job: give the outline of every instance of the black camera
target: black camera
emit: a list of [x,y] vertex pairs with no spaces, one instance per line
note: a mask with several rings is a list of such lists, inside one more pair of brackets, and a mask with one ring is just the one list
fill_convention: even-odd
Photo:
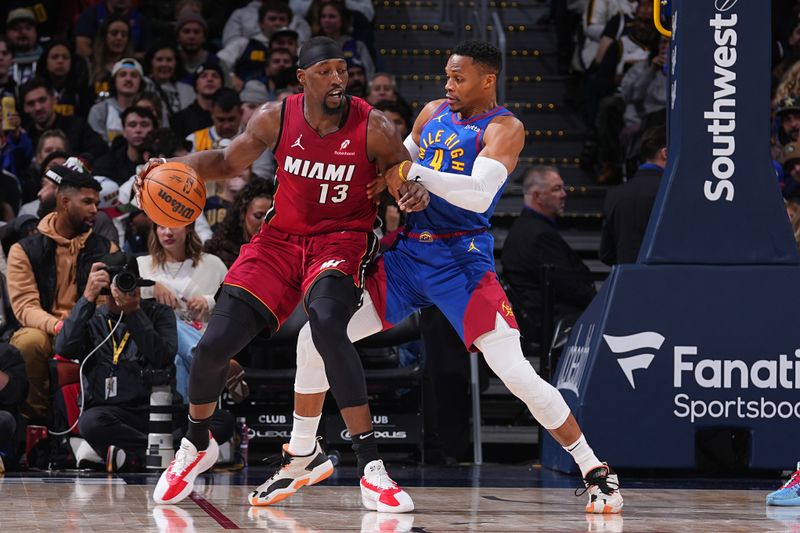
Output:
[[174,381],[175,375],[175,370],[174,365],[163,369],[145,368],[140,371],[140,375],[143,382],[146,386],[151,387],[169,385]]
[[[108,272],[112,279],[112,284],[118,288],[121,292],[130,293],[134,291],[137,287],[152,286],[154,282],[141,278],[135,273],[130,271],[127,266],[107,266],[102,269]],[[104,288],[101,292],[101,294],[111,295],[110,289]]]

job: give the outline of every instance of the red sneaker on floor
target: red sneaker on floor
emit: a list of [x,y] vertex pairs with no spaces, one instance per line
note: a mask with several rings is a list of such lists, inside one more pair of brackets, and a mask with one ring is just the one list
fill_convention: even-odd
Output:
[[153,498],[156,504],[174,504],[184,499],[192,492],[195,479],[200,474],[208,470],[216,463],[219,452],[218,446],[215,440],[211,438],[207,449],[199,452],[188,439],[183,438],[179,449],[170,465],[162,474],[153,493]]
[[390,478],[381,460],[376,460],[367,464],[360,482],[363,505],[368,509],[384,513],[401,513],[413,511],[414,505],[411,497]]

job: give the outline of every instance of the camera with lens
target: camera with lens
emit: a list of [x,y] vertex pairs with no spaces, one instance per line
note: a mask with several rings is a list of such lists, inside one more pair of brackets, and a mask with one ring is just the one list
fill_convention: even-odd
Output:
[[173,365],[164,369],[144,368],[141,372],[141,376],[144,383],[151,388],[148,442],[146,456],[146,468],[156,470],[164,470],[174,458],[173,437],[172,433],[173,427],[172,417],[173,413],[173,393],[171,384],[174,380],[175,367]]
[[147,367],[141,370],[141,377],[144,384],[149,387],[170,385],[174,379],[175,373],[174,365],[167,368],[161,369],[151,368]]
[[[107,265],[102,269],[108,272],[112,280],[112,284],[118,288],[121,292],[130,293],[134,291],[137,287],[151,286],[155,283],[150,280],[146,280],[138,276],[138,273],[132,272],[127,265],[123,266],[117,266]],[[110,289],[104,288],[100,294],[111,295]]]

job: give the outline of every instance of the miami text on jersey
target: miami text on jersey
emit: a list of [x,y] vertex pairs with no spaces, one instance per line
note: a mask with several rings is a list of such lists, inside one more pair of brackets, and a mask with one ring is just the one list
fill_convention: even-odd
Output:
[[313,162],[306,160],[293,158],[287,155],[285,158],[283,170],[291,174],[305,178],[337,182],[343,181],[350,182],[357,165],[339,165],[320,162]]

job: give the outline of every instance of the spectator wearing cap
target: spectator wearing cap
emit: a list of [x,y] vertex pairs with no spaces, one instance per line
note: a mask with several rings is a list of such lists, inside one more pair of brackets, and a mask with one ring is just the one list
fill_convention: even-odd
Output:
[[173,116],[171,122],[173,129],[181,139],[193,132],[209,126],[213,124],[210,113],[214,94],[224,86],[224,72],[218,64],[208,63],[197,68],[194,77],[194,86],[196,98],[193,103]]
[[9,12],[6,21],[5,37],[9,48],[13,56],[12,77],[17,85],[21,85],[33,76],[36,69],[36,64],[42,52],[42,48],[38,42],[38,34],[35,16],[32,9],[24,8],[18,8]]
[[[285,3],[273,0],[269,0],[261,5],[258,14],[261,31],[249,37],[237,37],[228,44],[218,54],[221,60],[236,76],[243,83],[254,77],[262,75],[268,59],[272,35],[280,30],[282,40],[286,37],[288,32],[294,31],[285,29],[291,16],[291,11]],[[293,32],[296,40],[298,32]]]
[[195,72],[200,66],[213,64],[218,65],[220,61],[216,54],[212,53],[205,49],[205,45],[208,35],[208,27],[204,18],[199,14],[193,11],[184,9],[177,19],[175,29],[177,43],[184,72],[178,73],[178,79],[186,83],[191,83]]
[[366,72],[363,64],[357,57],[350,57],[346,59],[348,72],[348,81],[346,89],[347,94],[366,99],[367,93],[367,81]]
[[296,32],[298,45],[301,46],[311,38],[311,30],[303,15],[287,8],[287,2],[278,0],[272,0],[265,2],[261,0],[251,0],[247,5],[241,8],[234,10],[226,22],[223,32],[223,45],[226,47],[238,39],[250,39],[263,33],[265,18],[269,30],[265,33],[269,37],[279,29],[288,28]]
[[107,177],[119,184],[123,183],[136,173],[137,166],[143,163],[141,149],[143,143],[147,135],[155,129],[156,120],[151,110],[140,106],[134,106],[126,109],[122,114],[122,137],[124,141],[117,142],[111,152],[100,158],[95,165],[94,174]]
[[[270,48],[267,54],[267,60],[261,72],[252,74],[250,80],[246,82],[253,87],[263,88],[267,93],[269,101],[275,101],[277,92],[285,88],[293,81],[297,79],[297,70],[296,59],[287,49],[281,48]],[[260,87],[254,84],[261,84]]]
[[106,0],[84,10],[80,16],[74,30],[76,42],[76,53],[84,57],[91,58],[93,51],[93,43],[100,27],[107,17],[115,15],[125,18],[129,24],[131,33],[130,38],[137,57],[141,58],[152,43],[151,31],[146,21],[138,9],[132,6],[132,0]]
[[121,113],[130,106],[134,98],[143,88],[143,70],[138,61],[132,58],[125,58],[115,63],[112,72],[112,80],[111,97],[92,106],[88,118],[88,124],[110,146],[113,141],[122,131]]
[[250,118],[261,105],[270,100],[267,90],[263,83],[254,80],[245,84],[245,85],[239,96],[241,102],[242,118],[242,128],[246,127]]
[[56,198],[56,211],[44,217],[37,226],[38,234],[23,239],[10,248],[8,260],[8,291],[13,312],[22,327],[11,336],[11,343],[19,349],[25,362],[30,388],[22,413],[30,420],[41,422],[46,420],[49,409],[48,392],[49,385],[48,360],[53,354],[53,339],[85,287],[92,264],[117,246],[92,230],[97,216],[100,185],[89,175],[65,166],[55,166],[47,172],[47,176],[58,183]]
[[144,65],[147,74],[153,82],[155,89],[161,97],[170,115],[174,114],[189,106],[196,98],[195,91],[191,85],[178,80],[178,75],[184,76],[184,69],[179,51],[176,45],[171,43],[158,43],[147,52]]
[[99,157],[107,152],[108,148],[106,144],[95,131],[88,127],[85,120],[77,116],[66,116],[58,114],[55,107],[57,100],[52,86],[46,81],[40,78],[34,78],[20,87],[20,98],[24,112],[23,125],[33,144],[37,146],[42,133],[51,130],[60,130],[67,136],[71,148],[77,153],[89,152],[93,157]]
[[788,96],[780,101],[776,109],[775,113],[778,129],[778,141],[781,146],[786,145],[787,143],[800,141],[800,97],[792,96]]
[[299,53],[299,34],[294,30],[288,27],[284,27],[274,31],[270,38],[270,48],[280,48],[288,50],[292,56],[295,63]]
[[0,34],[0,97],[7,95],[16,97],[17,91],[17,85],[12,75],[13,65],[13,57],[5,37]]

